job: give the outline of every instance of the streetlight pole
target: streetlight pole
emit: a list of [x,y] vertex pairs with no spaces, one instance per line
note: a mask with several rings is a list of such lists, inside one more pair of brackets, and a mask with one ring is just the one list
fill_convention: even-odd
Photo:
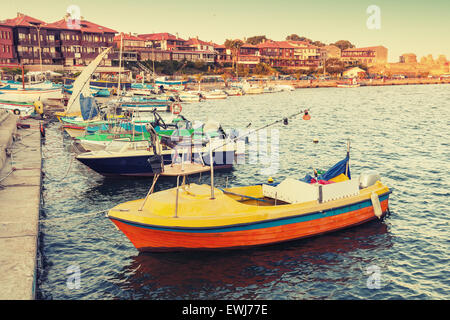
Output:
[[34,26],[36,29],[38,33],[38,40],[39,52],[40,66],[41,74],[43,74],[42,59],[42,51],[40,39],[40,28],[42,27],[35,25]]

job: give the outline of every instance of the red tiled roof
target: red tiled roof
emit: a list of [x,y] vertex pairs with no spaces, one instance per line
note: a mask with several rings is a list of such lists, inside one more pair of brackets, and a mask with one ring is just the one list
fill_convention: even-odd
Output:
[[257,47],[259,46],[255,45],[249,43],[245,43],[240,47],[243,48],[259,48]]
[[42,27],[53,29],[78,30],[82,32],[93,33],[118,33],[115,30],[101,26],[86,20],[81,20],[79,25],[73,24],[73,25],[65,19],[60,20],[50,24],[46,24]]
[[214,45],[210,42],[207,42],[200,40],[196,38],[188,38],[190,39],[186,41],[186,44],[195,45],[199,45],[197,44],[204,45]]
[[45,24],[45,22],[35,18],[26,15],[21,13],[18,13],[16,18],[11,19],[7,19],[3,21],[0,22],[2,24],[10,26],[18,26],[16,27],[25,26],[27,27],[33,24]]
[[170,40],[187,41],[183,39],[175,36],[175,35],[168,33],[155,33],[151,34],[142,34],[138,36],[147,40]]
[[122,34],[123,36],[123,40],[131,40],[140,41],[144,41],[146,40],[138,36],[135,36],[128,34],[121,33],[121,35],[116,35],[114,38],[114,41],[119,41],[121,40],[121,36]]

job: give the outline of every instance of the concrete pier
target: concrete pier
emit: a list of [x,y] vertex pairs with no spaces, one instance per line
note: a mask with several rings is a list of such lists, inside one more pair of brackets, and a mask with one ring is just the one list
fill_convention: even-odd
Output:
[[[27,120],[19,120],[17,116],[0,114],[0,164],[0,300],[29,300],[35,298],[36,266],[37,242],[39,227],[40,192],[41,188],[41,134],[39,128],[39,121],[31,119]],[[29,129],[17,129],[17,122],[31,125]]]

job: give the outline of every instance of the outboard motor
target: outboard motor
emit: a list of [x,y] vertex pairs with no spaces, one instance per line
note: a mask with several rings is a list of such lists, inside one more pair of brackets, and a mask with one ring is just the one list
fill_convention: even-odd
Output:
[[362,173],[361,174],[359,178],[359,188],[361,189],[366,188],[375,184],[377,180],[378,181],[381,180],[380,175],[376,172],[372,170],[368,170],[370,171],[365,171]]

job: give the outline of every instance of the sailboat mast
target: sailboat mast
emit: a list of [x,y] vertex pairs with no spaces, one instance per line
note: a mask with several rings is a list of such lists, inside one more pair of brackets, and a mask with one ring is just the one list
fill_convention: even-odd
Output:
[[120,51],[119,62],[119,71],[118,84],[118,88],[117,95],[120,96],[121,92],[121,72],[122,60],[123,42],[123,33],[121,33]]

